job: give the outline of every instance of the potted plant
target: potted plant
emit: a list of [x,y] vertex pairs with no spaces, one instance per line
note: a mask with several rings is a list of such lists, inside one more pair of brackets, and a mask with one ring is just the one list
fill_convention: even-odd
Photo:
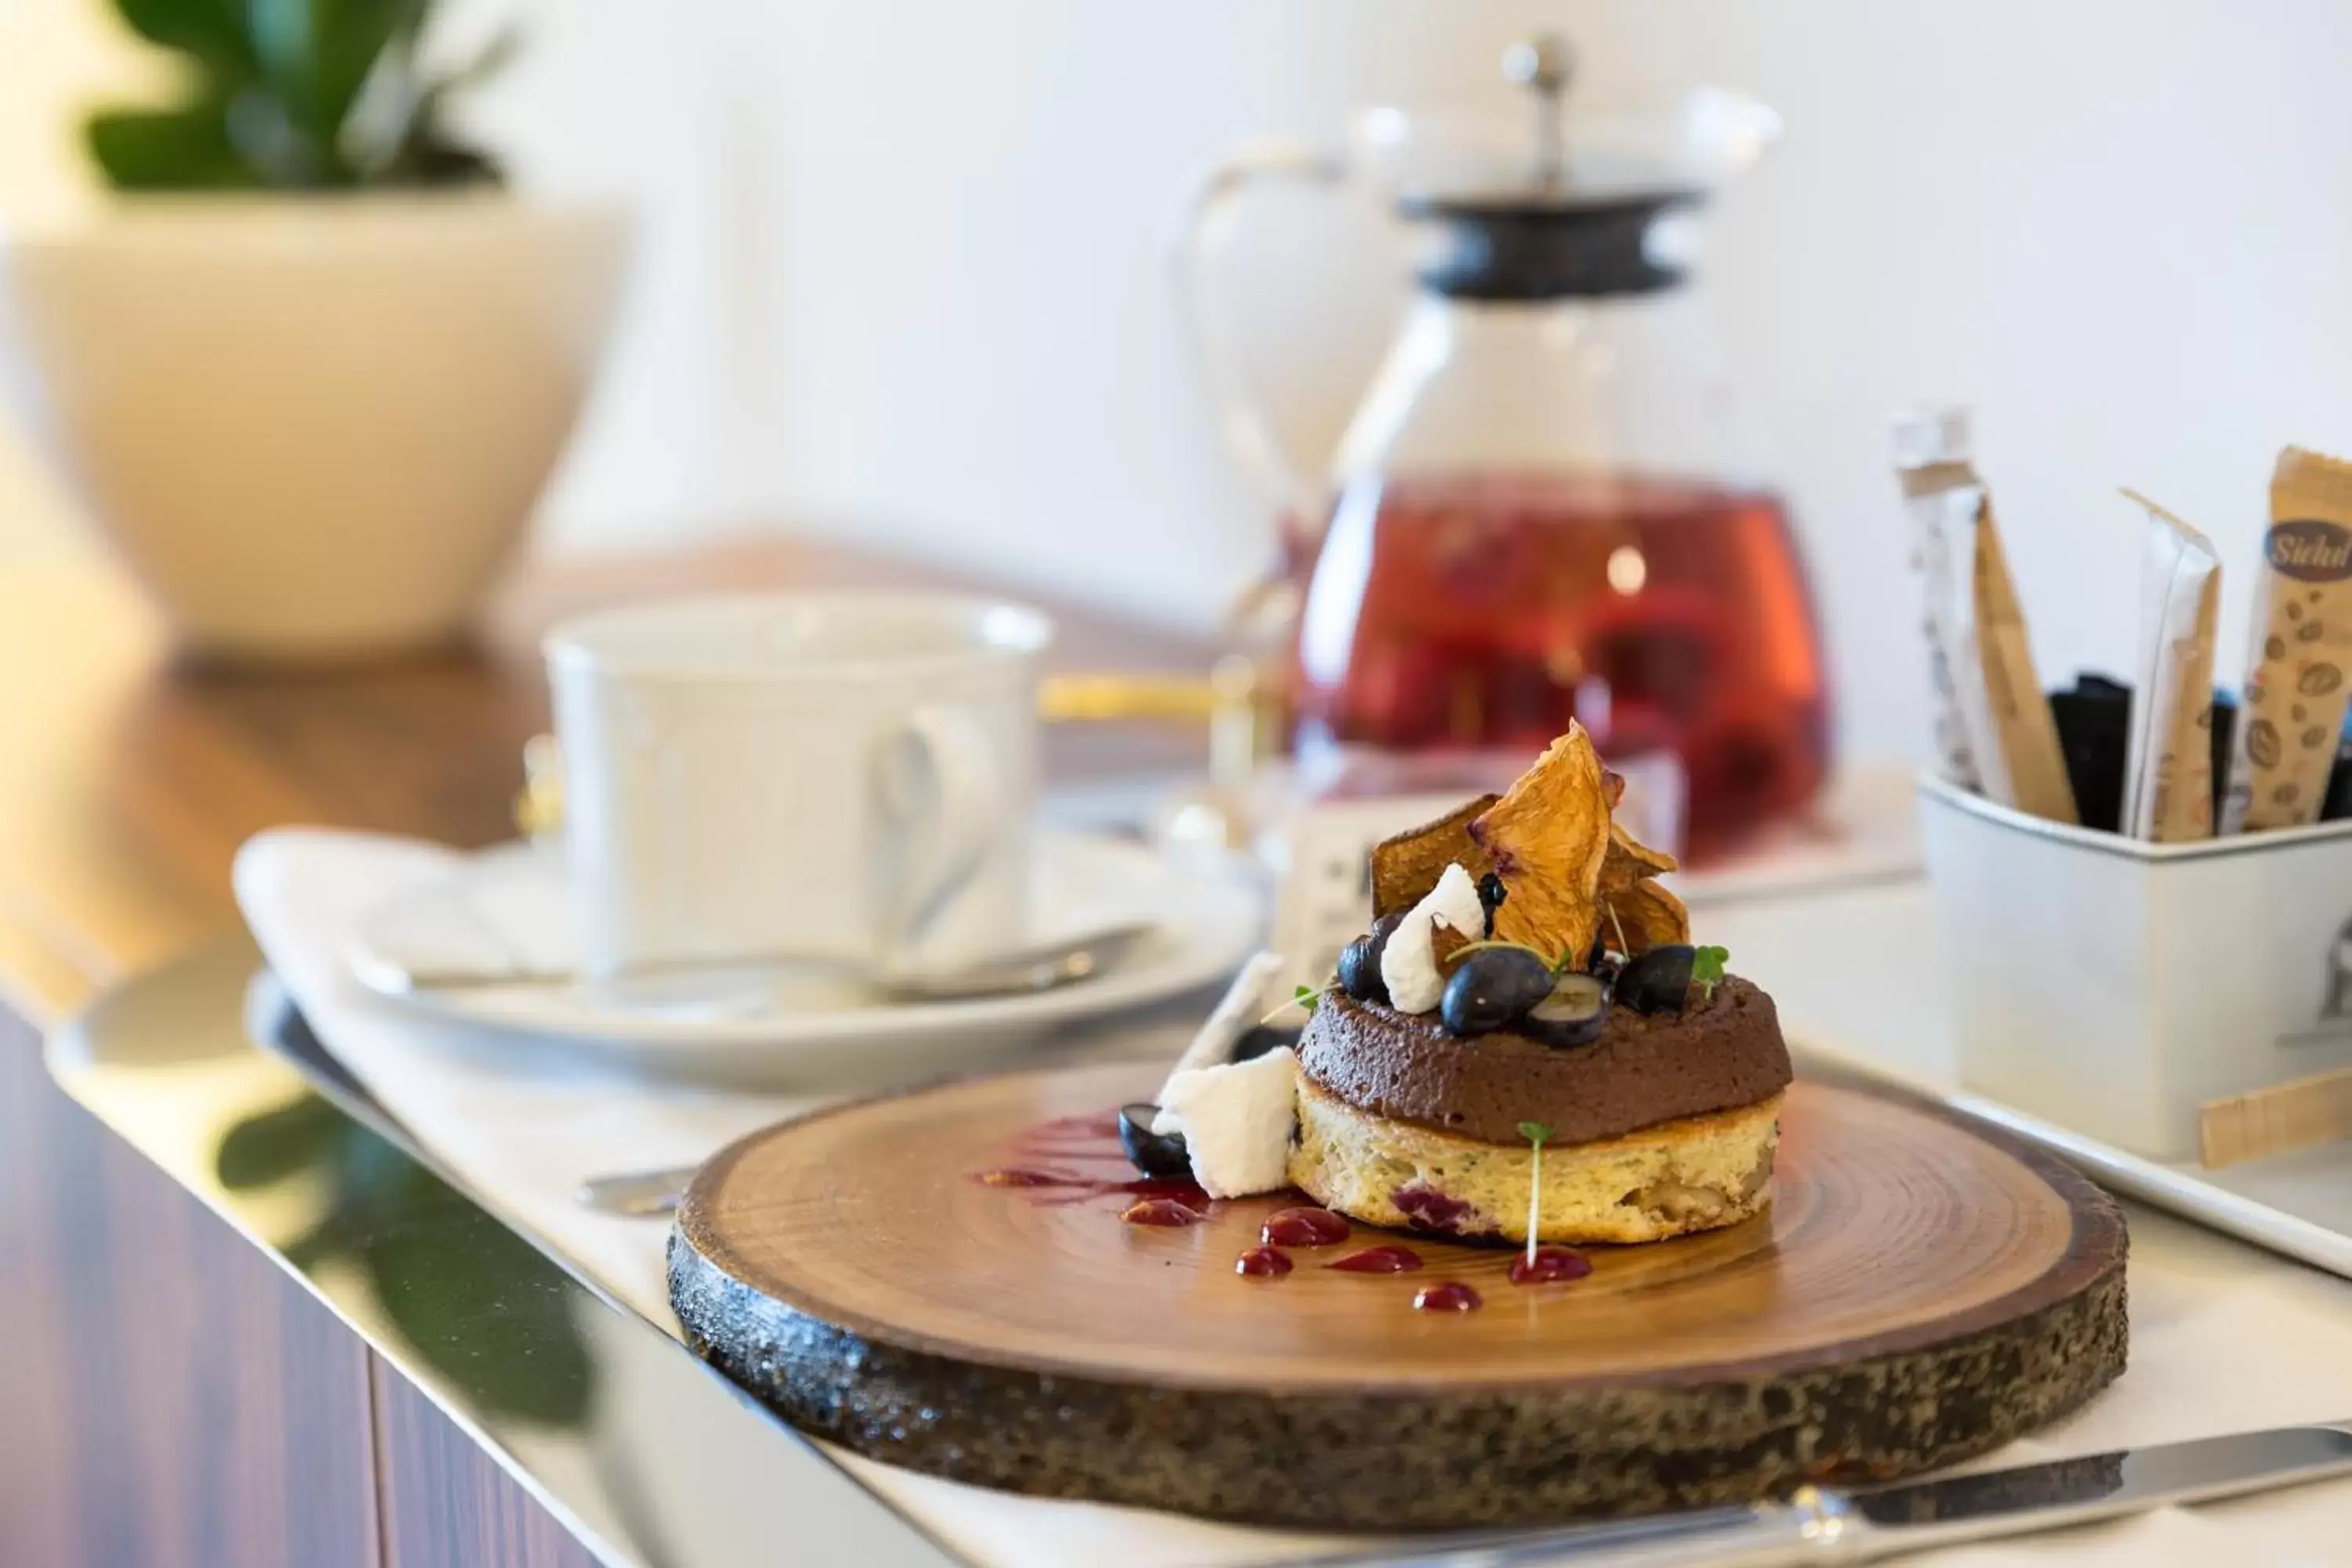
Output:
[[448,100],[498,67],[509,50],[501,41],[457,71],[430,73],[420,51],[433,0],[310,0],[292,5],[203,0],[116,0],[132,31],[183,58],[186,87],[170,105],[100,110],[87,123],[88,146],[116,197],[58,228],[0,235],[0,368],[14,371],[31,425],[192,653],[235,659],[341,658],[415,647],[456,637],[519,539],[588,388],[617,295],[627,236],[616,211],[530,203],[506,194],[498,164],[446,124]]

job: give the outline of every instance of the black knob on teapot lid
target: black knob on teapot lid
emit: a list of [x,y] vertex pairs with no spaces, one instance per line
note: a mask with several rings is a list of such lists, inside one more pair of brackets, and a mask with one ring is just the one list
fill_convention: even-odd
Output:
[[1397,204],[1402,216],[1443,224],[1448,240],[1439,258],[1420,275],[1423,285],[1453,298],[1523,300],[1648,292],[1678,283],[1682,271],[1651,255],[1647,239],[1654,219],[1669,208],[1698,204],[1702,189],[1664,173],[1628,166],[1575,168],[1570,162],[1564,104],[1574,57],[1562,36],[1547,34],[1511,45],[1502,58],[1506,79],[1528,91],[1533,132],[1528,150],[1517,168],[1472,185],[1403,191]]

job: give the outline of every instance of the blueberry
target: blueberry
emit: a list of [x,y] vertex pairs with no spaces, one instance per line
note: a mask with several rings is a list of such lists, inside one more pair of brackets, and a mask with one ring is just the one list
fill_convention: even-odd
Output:
[[1481,878],[1476,886],[1477,895],[1485,913],[1484,936],[1493,937],[1496,911],[1505,901],[1507,896],[1507,889],[1498,873],[1490,870]]
[[1696,952],[1689,944],[1666,944],[1652,948],[1627,961],[1613,984],[1614,999],[1644,1015],[1680,1011],[1685,1005],[1691,986]]
[[1377,920],[1369,933],[1351,942],[1342,950],[1337,967],[1339,982],[1349,995],[1359,1001],[1386,1003],[1388,997],[1380,963],[1388,940],[1401,923],[1404,914],[1401,910]]
[[1230,1060],[1234,1063],[1252,1061],[1277,1048],[1296,1047],[1301,1037],[1300,1029],[1260,1024],[1244,1031],[1236,1039]]
[[1571,973],[1558,976],[1549,994],[1529,1010],[1520,1027],[1529,1036],[1555,1047],[1570,1047],[1587,1045],[1599,1037],[1606,1022],[1610,1005],[1606,984],[1593,975]]
[[1145,1177],[1177,1177],[1190,1175],[1191,1167],[1188,1146],[1181,1133],[1162,1135],[1151,1130],[1160,1110],[1157,1105],[1138,1102],[1121,1106],[1118,1115],[1119,1139],[1133,1166]]
[[1549,965],[1536,954],[1521,948],[1496,948],[1470,954],[1455,970],[1443,993],[1440,1013],[1448,1030],[1458,1036],[1478,1035],[1510,1026],[1549,993],[1553,978]]

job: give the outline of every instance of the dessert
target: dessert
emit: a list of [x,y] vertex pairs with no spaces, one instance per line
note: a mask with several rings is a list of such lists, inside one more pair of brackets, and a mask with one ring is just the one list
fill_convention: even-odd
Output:
[[[1792,1074],[1770,998],[1749,982],[1722,973],[1723,950],[1691,946],[1681,903],[1653,880],[1675,864],[1610,820],[1618,791],[1580,728],[1572,727],[1506,795],[1475,816],[1453,816],[1404,839],[1435,837],[1475,855],[1486,870],[1447,859],[1426,891],[1414,878],[1374,876],[1379,896],[1392,902],[1420,894],[1387,939],[1380,967],[1386,989],[1346,984],[1320,997],[1296,1048],[1298,1124],[1287,1167],[1290,1183],[1331,1210],[1370,1225],[1526,1244],[1648,1241],[1736,1224],[1769,1206],[1781,1095]],[[1385,846],[1374,861],[1429,868],[1427,851]],[[1423,934],[1474,927],[1449,955]],[[1470,916],[1459,891],[1484,880],[1483,920]],[[1444,977],[1435,995],[1421,977],[1433,962]]]
[[[1212,1200],[1297,1189],[1321,1207],[1279,1210],[1235,1271],[1264,1279],[1288,1272],[1284,1248],[1327,1247],[1349,1237],[1349,1222],[1525,1248],[1509,1279],[1524,1286],[1573,1281],[1591,1270],[1575,1244],[1646,1242],[1738,1224],[1769,1206],[1781,1097],[1792,1074],[1771,999],[1750,982],[1725,972],[1725,950],[1691,944],[1685,906],[1655,880],[1676,862],[1642,844],[1612,817],[1623,787],[1573,724],[1510,789],[1379,846],[1370,856],[1375,921],[1340,953],[1334,983],[1277,1004],[1267,994],[1282,964],[1269,954],[1248,964],[1171,1071],[1157,1102],[1120,1108],[1117,1129],[1132,1162],[1148,1178],[1187,1176]],[[1410,1272],[1423,1261],[1410,1247],[1369,1245],[1318,1266],[1350,1273]],[[1271,1026],[1294,1005],[1309,1015],[1296,1036]],[[1475,1308],[1447,1285],[1433,1288],[1454,1310]]]

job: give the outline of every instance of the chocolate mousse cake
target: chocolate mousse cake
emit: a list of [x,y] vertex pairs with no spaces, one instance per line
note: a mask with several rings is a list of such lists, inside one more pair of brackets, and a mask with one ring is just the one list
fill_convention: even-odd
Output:
[[1370,1224],[1522,1243],[1642,1243],[1738,1223],[1769,1207],[1780,1101],[1792,1072],[1771,999],[1748,981],[1723,973],[1723,949],[1691,947],[1682,905],[1652,879],[1675,862],[1638,844],[1610,820],[1622,785],[1604,771],[1582,730],[1572,728],[1507,795],[1387,843],[1375,852],[1376,925],[1342,955],[1339,984],[1319,1000],[1297,1047],[1297,1130],[1287,1173],[1292,1183],[1328,1207]]

